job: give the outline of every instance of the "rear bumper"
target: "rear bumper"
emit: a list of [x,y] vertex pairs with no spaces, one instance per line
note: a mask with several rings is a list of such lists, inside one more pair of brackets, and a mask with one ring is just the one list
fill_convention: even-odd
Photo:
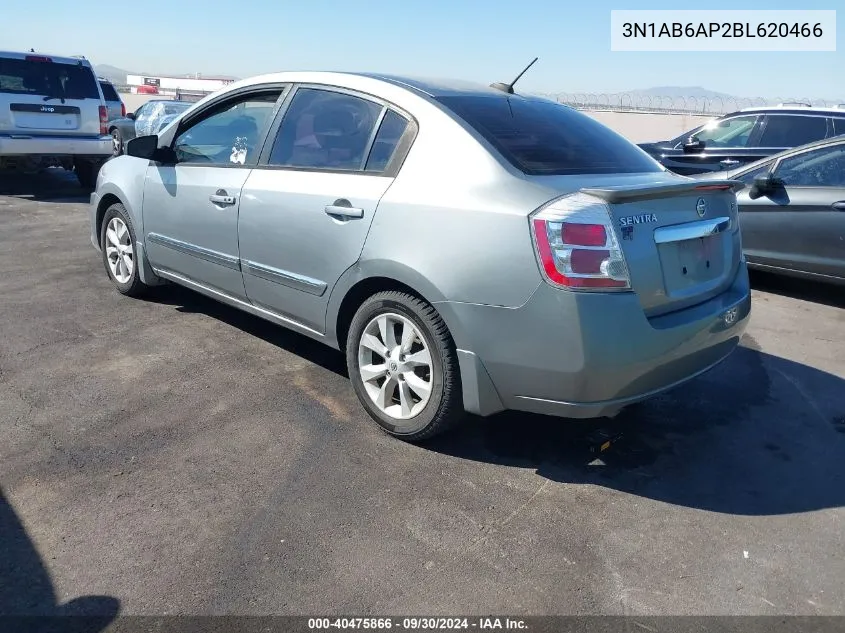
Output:
[[742,264],[730,289],[706,302],[668,315],[647,319],[634,293],[581,293],[561,291],[543,283],[524,306],[514,309],[455,303],[450,306],[469,335],[477,367],[463,376],[466,409],[484,416],[506,408],[573,418],[612,416],[626,405],[642,400],[694,378],[719,364],[736,348],[750,318],[751,297],[746,266]]
[[111,136],[90,137],[50,136],[34,135],[30,136],[20,135],[0,135],[0,157],[19,156],[34,157],[43,156],[58,157],[62,156],[107,159],[113,152]]

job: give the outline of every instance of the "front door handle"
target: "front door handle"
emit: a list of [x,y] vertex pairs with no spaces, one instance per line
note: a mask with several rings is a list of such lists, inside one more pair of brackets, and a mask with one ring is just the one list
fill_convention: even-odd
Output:
[[216,193],[209,196],[209,199],[213,204],[221,206],[228,206],[236,204],[236,199],[234,196],[230,196],[225,190],[219,189]]
[[741,162],[740,161],[732,159],[725,159],[720,161],[720,165],[724,166],[725,167],[731,167],[739,164]]
[[[362,218],[364,214],[363,209],[347,206],[349,203],[345,201],[337,200],[335,204],[326,206],[324,210],[327,215],[351,218]],[[336,204],[339,202],[346,202],[346,204]]]
[[845,201],[839,201],[832,204],[832,208],[839,211],[845,211]]

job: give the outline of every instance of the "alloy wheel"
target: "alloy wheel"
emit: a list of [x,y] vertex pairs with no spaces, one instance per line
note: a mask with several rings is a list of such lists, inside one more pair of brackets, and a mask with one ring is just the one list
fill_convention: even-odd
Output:
[[105,248],[110,271],[115,280],[122,284],[130,281],[134,268],[134,256],[130,233],[124,221],[118,217],[114,217],[108,222],[105,238]]
[[378,409],[386,415],[396,420],[407,420],[419,414],[429,402],[432,391],[432,358],[430,349],[419,329],[407,318],[395,313],[384,313],[376,316],[365,327],[358,345],[358,368],[366,392]]

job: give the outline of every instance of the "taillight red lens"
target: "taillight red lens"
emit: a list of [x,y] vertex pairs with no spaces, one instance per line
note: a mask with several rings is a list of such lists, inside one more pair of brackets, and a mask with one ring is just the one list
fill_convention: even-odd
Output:
[[126,116],[126,108],[124,103],[121,103],[121,116],[124,117]]
[[570,264],[573,272],[580,274],[601,274],[601,264],[611,256],[609,250],[597,250],[575,249],[571,251]]
[[563,223],[561,234],[562,241],[567,244],[585,246],[604,246],[607,241],[607,235],[604,225],[593,224]]
[[108,111],[106,106],[102,105],[99,108],[100,132],[101,135],[105,135],[108,134]]
[[34,62],[44,62],[48,63],[53,61],[51,58],[46,56],[29,55],[25,56],[25,61]]

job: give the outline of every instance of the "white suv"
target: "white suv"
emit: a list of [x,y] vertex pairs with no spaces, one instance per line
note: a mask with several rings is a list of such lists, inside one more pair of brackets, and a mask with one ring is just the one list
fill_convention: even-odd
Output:
[[102,91],[90,62],[86,59],[0,51],[0,169],[9,168],[31,171],[53,166],[74,170],[83,188],[93,189],[101,165],[112,155],[112,141],[107,129],[108,113]]

